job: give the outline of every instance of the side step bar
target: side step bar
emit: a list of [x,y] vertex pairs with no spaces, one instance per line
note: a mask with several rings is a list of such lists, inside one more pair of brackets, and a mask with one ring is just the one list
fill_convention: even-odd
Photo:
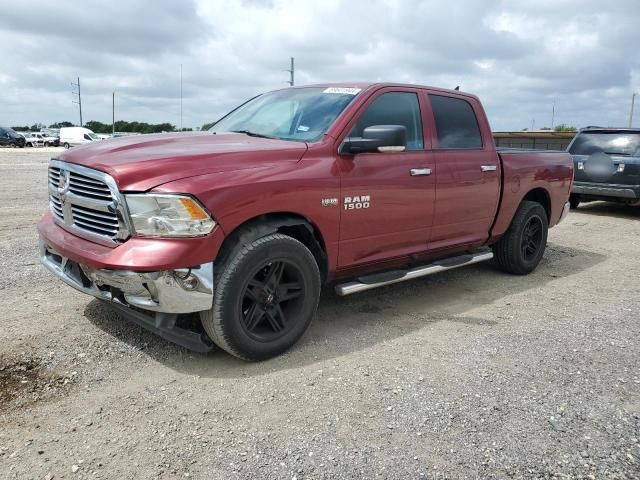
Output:
[[338,295],[344,296],[376,288],[382,286],[402,282],[456,268],[490,260],[494,255],[492,251],[482,250],[484,251],[452,257],[451,257],[426,265],[403,271],[384,272],[380,274],[375,274],[359,278],[355,281],[341,284],[335,286],[335,290]]

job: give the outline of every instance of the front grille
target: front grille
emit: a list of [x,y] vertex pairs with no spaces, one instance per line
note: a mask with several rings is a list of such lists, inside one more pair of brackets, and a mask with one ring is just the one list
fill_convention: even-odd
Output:
[[74,224],[81,228],[94,232],[98,234],[113,237],[117,234],[119,227],[117,216],[111,213],[103,212],[89,208],[72,205],[71,209]]
[[106,244],[112,244],[126,239],[128,234],[122,202],[114,180],[108,175],[99,171],[55,160],[51,160],[48,172],[49,202],[52,214],[59,224],[76,234]]

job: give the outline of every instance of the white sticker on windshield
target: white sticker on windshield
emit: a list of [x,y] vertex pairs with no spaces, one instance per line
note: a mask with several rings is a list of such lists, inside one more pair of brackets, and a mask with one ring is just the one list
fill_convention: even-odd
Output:
[[305,132],[309,131],[310,127],[309,126],[301,125],[297,128],[298,131],[302,131]]
[[329,87],[324,90],[323,93],[344,94],[351,95],[355,95],[361,91],[361,89],[359,88],[343,87]]

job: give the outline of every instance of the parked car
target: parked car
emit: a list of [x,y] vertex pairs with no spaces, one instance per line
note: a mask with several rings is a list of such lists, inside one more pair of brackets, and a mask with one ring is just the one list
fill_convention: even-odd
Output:
[[12,129],[8,127],[0,127],[0,146],[9,146],[23,148],[26,142],[24,137],[16,132]]
[[46,128],[41,128],[40,133],[59,138],[60,133],[60,129],[58,128],[44,127]]
[[60,135],[59,140],[60,144],[67,148],[92,142],[93,141],[99,141],[100,139],[94,132],[89,129],[82,127],[65,127],[60,129]]
[[548,229],[565,218],[573,175],[571,156],[565,152],[496,150],[487,118],[478,97],[458,91],[399,84],[360,84],[287,88],[255,97],[221,119],[209,132],[159,134],[119,138],[66,151],[51,162],[48,169],[50,210],[38,223],[42,263],[63,281],[81,291],[106,301],[134,321],[169,340],[195,350],[208,351],[215,345],[245,360],[261,360],[278,354],[295,344],[310,325],[318,304],[321,284],[331,284],[341,296],[493,259],[499,268],[515,275],[534,271],[545,251]]
[[588,127],[580,130],[568,147],[568,152],[572,155],[575,166],[575,178],[570,199],[572,208],[577,208],[581,202],[587,202],[597,200],[613,201],[630,205],[640,205],[640,129]]
[[33,132],[21,132],[25,139],[25,146],[30,147],[35,147],[44,146],[45,141],[43,135],[39,133]]
[[59,146],[60,144],[60,140],[58,136],[54,136],[47,133],[41,132],[40,135],[42,135],[44,146]]

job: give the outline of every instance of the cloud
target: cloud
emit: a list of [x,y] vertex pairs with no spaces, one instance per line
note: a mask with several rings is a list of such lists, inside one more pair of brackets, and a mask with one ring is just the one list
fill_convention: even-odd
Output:
[[556,106],[555,123],[618,125],[627,124],[631,92],[640,90],[640,57],[636,51],[640,4],[635,0],[612,2],[604,7],[601,1],[442,1],[391,0],[302,2],[290,0],[220,1],[216,0],[127,2],[122,1],[100,2],[29,2],[29,11],[44,15],[26,15],[22,5],[3,5],[0,21],[0,44],[10,47],[3,54],[3,67],[0,71],[0,125],[10,125],[67,120],[77,121],[77,109],[71,102],[71,83],[79,75],[82,83],[84,120],[111,121],[111,91],[116,91],[117,119],[180,123],[180,64],[183,68],[183,125],[196,126],[215,119],[234,106],[257,93],[286,86],[289,57],[295,56],[297,84],[330,81],[395,81],[460,88],[480,95],[495,130],[550,126],[553,102]]

